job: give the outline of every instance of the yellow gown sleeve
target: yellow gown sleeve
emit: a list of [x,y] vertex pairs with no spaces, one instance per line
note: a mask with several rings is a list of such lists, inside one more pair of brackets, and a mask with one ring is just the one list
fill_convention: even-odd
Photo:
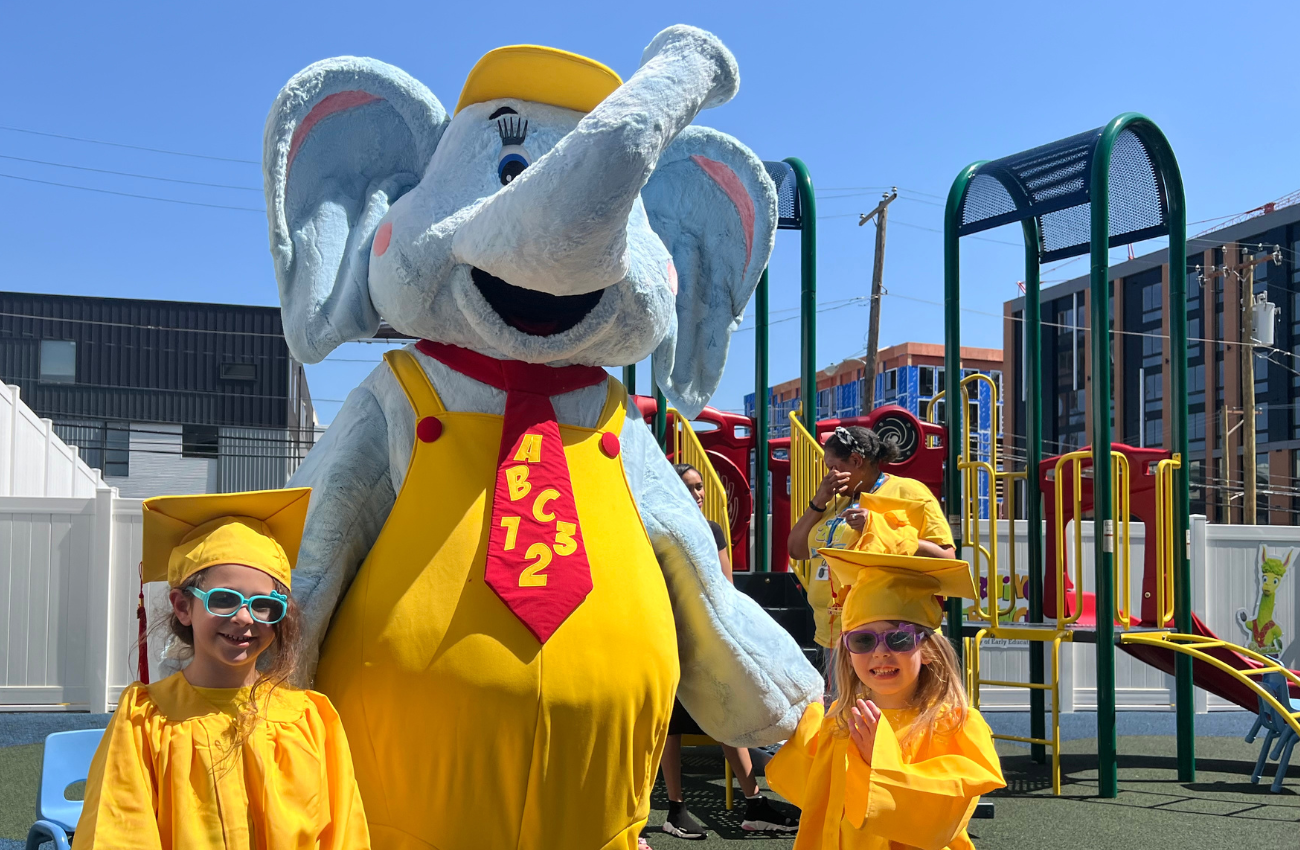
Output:
[[805,799],[808,780],[812,770],[813,760],[817,751],[818,738],[824,716],[824,706],[819,702],[814,702],[806,708],[793,735],[779,750],[765,768],[765,773],[769,786],[784,798],[800,808],[807,808],[809,801]]
[[92,762],[87,780],[85,802],[73,839],[73,850],[88,850],[95,847],[114,848],[132,847],[142,850],[161,850],[162,846],[156,814],[158,791],[151,758],[152,747],[151,724],[157,718],[144,687],[136,685],[124,691]]
[[846,816],[864,818],[866,829],[878,836],[924,850],[942,850],[965,828],[980,795],[1005,785],[990,730],[978,712],[972,709],[962,727],[951,735],[925,742],[910,762],[906,760],[894,731],[884,716],[878,726],[873,750],[868,794],[865,809],[850,813],[851,805],[846,805]]
[[320,850],[366,850],[371,847],[367,823],[346,735],[336,710],[325,696],[316,692],[307,692],[319,714],[325,730],[324,740],[320,744],[320,753],[325,766],[331,825],[322,836],[319,845]]

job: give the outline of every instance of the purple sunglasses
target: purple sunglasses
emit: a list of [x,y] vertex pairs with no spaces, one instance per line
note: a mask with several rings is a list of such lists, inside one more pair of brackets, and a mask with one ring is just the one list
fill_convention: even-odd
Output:
[[868,629],[861,629],[843,633],[841,637],[844,648],[852,654],[868,654],[874,651],[882,640],[887,651],[905,653],[915,650],[919,643],[930,635],[931,631],[921,626],[909,623],[905,623],[884,632],[878,632]]

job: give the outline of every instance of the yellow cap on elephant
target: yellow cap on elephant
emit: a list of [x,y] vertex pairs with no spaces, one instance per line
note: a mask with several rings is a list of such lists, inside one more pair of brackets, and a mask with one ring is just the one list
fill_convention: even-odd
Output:
[[287,587],[291,585],[290,572],[297,558],[308,508],[310,488],[287,489],[225,494],[156,497],[143,502],[143,532],[142,577],[145,582],[166,580],[174,588],[200,570],[221,564],[236,564],[251,567],[267,573]]
[[502,98],[512,98],[541,103],[582,112],[589,112],[622,84],[621,77],[610,68],[589,58],[558,49],[533,45],[516,45],[493,49],[479,60],[469,74],[456,107],[457,112],[469,105]]

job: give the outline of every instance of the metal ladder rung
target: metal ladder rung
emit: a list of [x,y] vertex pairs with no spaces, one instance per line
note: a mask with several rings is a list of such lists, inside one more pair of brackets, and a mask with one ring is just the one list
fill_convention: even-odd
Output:
[[1262,675],[1273,672],[1279,672],[1288,669],[1278,665],[1264,667],[1247,669],[1239,671],[1244,675],[1249,676],[1258,675]]
[[991,737],[1000,740],[1006,740],[1026,743],[1043,745],[1049,747],[1053,747],[1053,741],[1046,739],[998,734],[992,734]]

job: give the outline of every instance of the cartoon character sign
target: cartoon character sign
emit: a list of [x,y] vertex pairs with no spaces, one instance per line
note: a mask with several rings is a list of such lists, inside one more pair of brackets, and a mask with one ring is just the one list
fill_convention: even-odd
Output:
[[289,346],[297,359],[316,363],[342,342],[374,335],[382,319],[421,342],[390,355],[349,398],[291,483],[315,488],[294,586],[304,612],[316,685],[334,700],[347,731],[375,845],[389,848],[635,848],[676,693],[703,728],[717,739],[743,747],[786,739],[823,684],[786,632],[723,579],[706,522],[619,386],[601,367],[632,364],[651,354],[659,385],[682,415],[695,416],[719,384],[729,340],[772,250],[776,221],[775,191],[758,158],[733,137],[691,124],[698,111],[728,102],[739,86],[735,59],[712,34],[679,25],[656,35],[627,82],[596,61],[545,47],[523,46],[492,50],[471,70],[452,117],[425,87],[395,67],[349,56],[316,63],[289,80],[267,118],[264,162],[271,241]]
[[1286,576],[1296,550],[1286,550],[1285,557],[1279,557],[1279,550],[1275,547],[1271,558],[1266,546],[1261,546],[1259,552],[1259,564],[1260,586],[1254,616],[1249,619],[1246,609],[1238,609],[1236,616],[1238,624],[1247,635],[1246,648],[1278,657],[1284,650],[1284,636],[1282,628],[1273,619],[1277,593],[1280,584]]

